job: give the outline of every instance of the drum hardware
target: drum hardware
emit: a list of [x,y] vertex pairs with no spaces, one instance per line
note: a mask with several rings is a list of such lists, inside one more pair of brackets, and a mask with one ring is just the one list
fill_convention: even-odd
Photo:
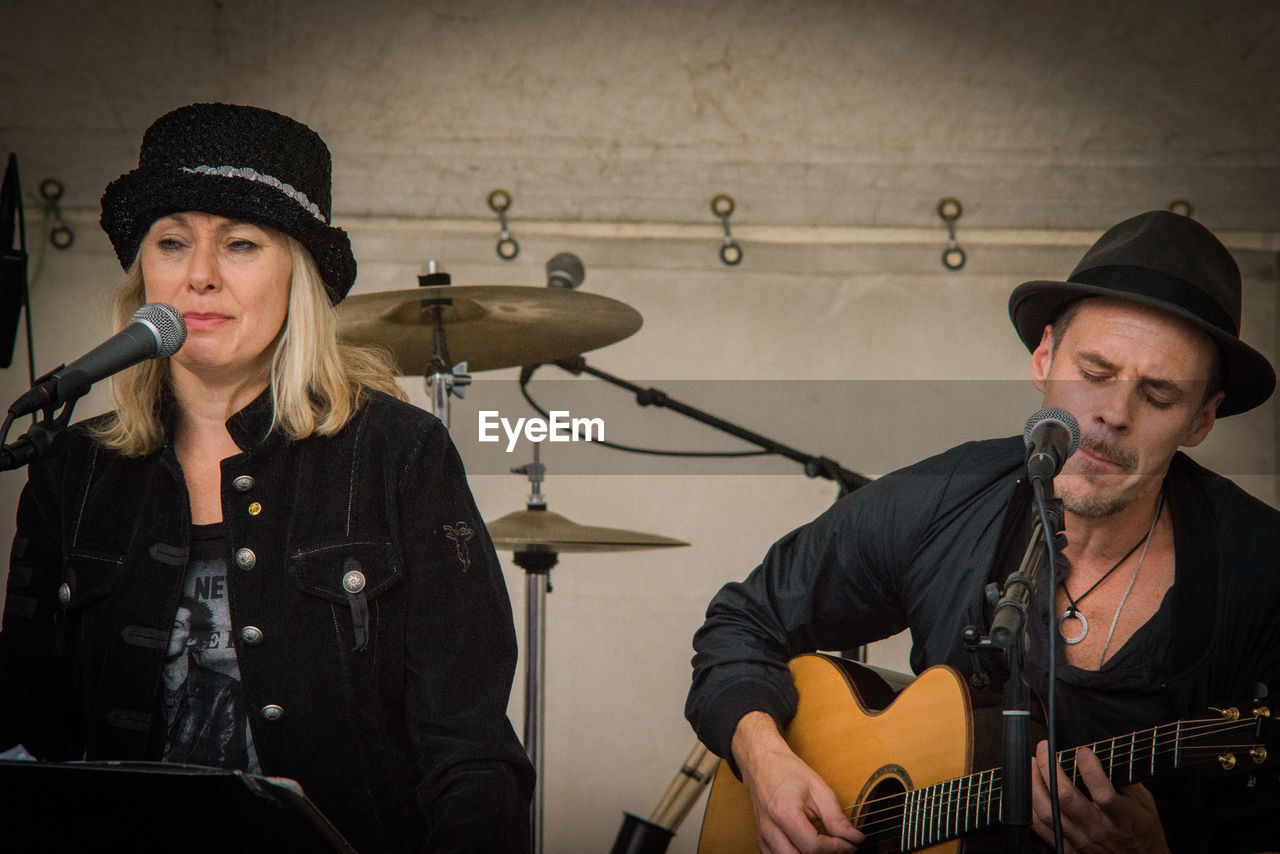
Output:
[[[588,365],[584,357],[575,356],[552,363],[576,376],[585,373],[631,392],[640,406],[656,406],[666,408],[756,445],[763,450],[750,452],[729,452],[735,456],[766,453],[777,454],[801,463],[808,477],[822,477],[837,483],[839,497],[871,482],[869,478],[844,468],[834,460],[805,453],[686,404],[655,388],[645,388]],[[665,851],[672,836],[710,780],[719,759],[698,741],[648,820],[626,812],[610,854],[660,854]],[[603,441],[595,443],[622,450],[688,456],[723,456],[727,454],[666,451],[634,448]],[[527,385],[539,364],[522,369],[520,380],[522,391],[532,407],[547,418],[547,414],[528,394]],[[866,661],[866,647],[859,647],[846,655],[860,661]],[[489,526],[491,532],[501,520]]]
[[546,467],[540,463],[539,444],[534,443],[532,464],[513,469],[513,473],[525,474],[532,486],[525,510],[512,513],[485,524],[496,549],[513,551],[513,562],[527,573],[524,746],[537,773],[531,815],[533,854],[543,854],[544,749],[545,692],[543,688],[546,652],[545,636],[546,596],[551,590],[550,573],[563,552],[606,552],[686,546],[686,542],[662,536],[627,530],[579,525],[548,510],[541,489]]
[[[449,400],[455,396],[461,399],[465,397],[465,389],[471,382],[471,377],[467,372],[467,361],[453,363],[449,355],[447,337],[444,327],[444,311],[453,304],[452,299],[445,297],[434,297],[422,300],[422,309],[431,318],[432,334],[432,354],[425,372],[425,386],[431,401],[431,411],[450,429],[451,423]],[[428,273],[418,277],[419,287],[443,288],[452,284],[451,274],[438,270],[436,261],[432,260],[428,262]]]
[[605,346],[634,334],[642,324],[640,313],[621,301],[587,292],[562,288],[503,285],[451,285],[449,274],[437,272],[432,264],[430,273],[420,277],[417,289],[360,294],[349,297],[337,306],[341,337],[349,343],[382,346],[389,350],[401,375],[426,375],[434,413],[448,425],[449,395],[459,396],[470,381],[469,373],[552,361]]
[[542,286],[453,284],[352,295],[337,306],[342,339],[352,344],[380,345],[390,350],[401,375],[420,375],[433,359],[436,313],[427,309],[438,307],[452,359],[467,362],[472,372],[551,362],[593,350],[626,338],[640,329],[643,321],[638,311],[618,300],[588,292]]

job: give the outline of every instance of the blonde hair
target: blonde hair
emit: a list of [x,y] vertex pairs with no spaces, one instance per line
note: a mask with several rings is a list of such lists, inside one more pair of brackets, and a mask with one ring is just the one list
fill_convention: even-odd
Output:
[[[338,341],[337,317],[312,256],[296,239],[277,231],[289,247],[293,264],[287,321],[276,341],[270,368],[270,388],[273,406],[272,427],[281,429],[288,438],[297,440],[315,434],[330,436],[342,429],[362,404],[368,389],[378,390],[402,400],[408,399],[395,380],[390,354],[379,348],[350,345]],[[160,406],[169,384],[169,360],[147,360],[111,378],[115,413],[91,431],[94,440],[126,457],[141,457],[159,450],[165,440]],[[136,259],[117,288],[113,302],[115,329],[123,329],[146,300],[140,263]]]

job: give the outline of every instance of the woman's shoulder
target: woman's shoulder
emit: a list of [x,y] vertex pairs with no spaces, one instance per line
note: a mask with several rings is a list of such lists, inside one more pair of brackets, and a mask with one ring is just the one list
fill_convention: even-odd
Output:
[[367,422],[397,426],[414,427],[427,430],[444,429],[443,424],[435,415],[407,401],[395,397],[382,391],[365,387],[357,417],[363,417]]
[[121,456],[103,445],[100,437],[103,431],[110,427],[118,417],[113,410],[77,422],[71,425],[58,440],[58,456],[63,457],[105,456],[114,458]]
[[448,430],[435,415],[413,404],[381,391],[365,388],[358,410],[347,426],[347,431],[355,431],[367,441],[390,447],[418,446],[435,441],[448,441]]

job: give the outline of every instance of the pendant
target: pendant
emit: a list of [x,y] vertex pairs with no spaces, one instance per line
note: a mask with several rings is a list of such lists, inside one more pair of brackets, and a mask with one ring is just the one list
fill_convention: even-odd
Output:
[[[1059,633],[1065,643],[1073,645],[1081,642],[1087,636],[1089,629],[1087,618],[1080,612],[1073,607],[1069,607],[1058,617],[1058,627]],[[1068,635],[1065,626],[1067,619],[1077,619],[1081,626],[1079,633],[1073,636]]]

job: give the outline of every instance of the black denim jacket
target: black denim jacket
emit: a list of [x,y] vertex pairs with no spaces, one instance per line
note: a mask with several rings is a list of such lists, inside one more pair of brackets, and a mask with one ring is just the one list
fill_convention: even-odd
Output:
[[[265,774],[294,778],[359,851],[526,851],[533,771],[505,714],[517,656],[509,598],[495,552],[469,491],[462,464],[442,423],[421,410],[375,392],[340,434],[291,442],[270,428],[271,401],[267,392],[226,423],[242,453],[222,461],[222,511],[229,547],[227,585],[238,659],[253,738]],[[32,465],[20,503],[0,649],[1,677],[11,698],[4,705],[0,742],[21,742],[42,759],[159,759],[164,736],[161,673],[170,628],[179,600],[190,541],[190,501],[171,445],[144,459],[126,459],[101,449],[76,428],[61,456]]]

